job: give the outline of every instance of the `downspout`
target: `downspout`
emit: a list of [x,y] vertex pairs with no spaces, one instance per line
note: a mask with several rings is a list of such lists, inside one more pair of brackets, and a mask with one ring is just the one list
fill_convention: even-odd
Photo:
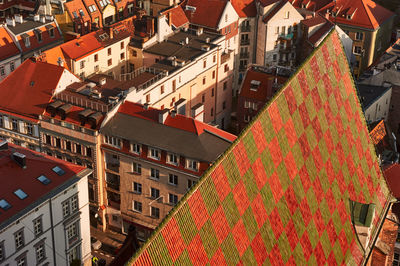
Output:
[[56,250],[55,245],[54,228],[53,216],[52,205],[52,200],[51,197],[49,201],[50,209],[50,215],[51,229],[52,241],[53,251],[53,255],[54,265],[57,265],[56,260]]
[[217,58],[216,71],[216,80],[215,85],[216,83],[214,94],[215,99],[214,110],[214,120],[213,120],[215,124],[217,124],[216,120],[217,114],[217,99],[218,77],[220,60],[221,54],[220,56],[218,52],[217,54]]

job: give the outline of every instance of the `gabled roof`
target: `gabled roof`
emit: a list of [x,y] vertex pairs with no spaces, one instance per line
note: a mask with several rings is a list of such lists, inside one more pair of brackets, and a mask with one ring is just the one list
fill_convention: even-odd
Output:
[[[190,23],[204,26],[210,28],[216,29],[217,28],[226,5],[227,5],[227,1],[221,0],[188,0],[186,3],[185,13],[187,18],[189,19]],[[191,11],[186,6],[195,7],[195,11]]]
[[78,60],[82,57],[89,55],[103,48],[101,43],[99,42],[97,38],[96,39],[97,34],[96,32],[92,32],[73,40],[67,42],[61,45],[61,48],[63,52],[64,52],[66,56],[74,60]]
[[[77,176],[84,173],[85,168],[80,166],[33,151],[9,143],[9,148],[5,151],[0,150],[0,181],[2,185],[0,187],[0,200],[5,199],[12,207],[7,210],[0,209],[0,229],[2,229],[11,222],[15,222],[18,218],[37,207],[47,199],[59,193],[64,189],[76,182],[81,178]],[[14,151],[26,156],[26,168],[23,168],[14,161],[11,157]],[[19,199],[13,192],[20,189],[28,195],[25,199]],[[46,185],[36,179],[42,175],[48,178],[51,182]],[[51,169],[57,166],[64,170],[64,174],[59,175]],[[87,175],[90,173],[85,171]]]
[[178,28],[185,25],[189,23],[189,21],[183,9],[182,5],[176,5],[160,13],[166,15],[171,14],[171,24],[176,28]]
[[168,215],[151,237],[128,264],[145,265],[199,264],[236,265],[246,261],[250,264],[294,265],[315,265],[334,264],[360,265],[366,254],[359,244],[352,223],[349,200],[375,204],[375,218],[370,226],[373,233],[378,229],[392,198],[382,175],[357,96],[347,62],[338,36],[335,31],[321,44],[287,84],[259,114],[231,146],[209,169],[197,183]]
[[236,136],[224,131],[189,117],[177,114],[173,118],[169,113],[164,123],[159,123],[159,115],[162,110],[151,108],[145,110],[141,104],[126,101],[119,107],[118,112],[99,130],[104,134],[114,136],[129,140],[136,141],[148,145],[179,154],[193,159],[197,159],[201,161],[212,162],[236,139]]
[[64,3],[64,5],[69,15],[72,20],[80,20],[84,22],[86,21],[90,21],[90,16],[87,11],[82,0],[74,0]]
[[277,14],[280,10],[288,1],[289,0],[281,0],[272,8],[274,9],[270,10],[268,14],[264,17],[263,22],[266,23]]
[[231,0],[231,3],[238,15],[242,18],[252,17],[256,17],[257,13],[256,2],[256,0]]
[[[332,2],[320,10],[321,12],[325,13],[327,9],[331,10],[333,9],[338,10],[338,14],[334,17],[330,17],[330,21],[335,21],[339,24],[343,24],[365,28],[372,29],[376,29],[387,20],[395,15],[394,13],[381,6],[377,4],[371,0],[337,0],[336,3]],[[351,15],[351,19],[347,19],[347,15]]]
[[396,163],[394,163],[384,170],[384,175],[388,185],[394,197],[396,197],[399,201],[400,197],[400,164]]
[[25,61],[15,70],[0,83],[0,109],[23,115],[37,119],[39,115],[43,114],[47,105],[50,101],[64,71],[63,67],[42,62],[35,62],[30,59]]
[[10,57],[20,54],[20,51],[14,42],[10,35],[4,27],[0,26],[0,61],[4,60]]

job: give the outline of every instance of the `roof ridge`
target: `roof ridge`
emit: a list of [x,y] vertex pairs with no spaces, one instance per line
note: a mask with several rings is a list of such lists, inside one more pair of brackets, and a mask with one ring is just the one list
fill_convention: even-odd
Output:
[[[371,14],[373,16],[372,13],[370,13],[367,7],[366,6],[366,2],[365,4],[364,0],[358,0],[362,2],[362,6],[363,6],[365,11],[367,14],[367,16],[373,28],[375,29],[375,26],[373,22],[370,17]],[[353,0],[348,0],[351,1]],[[376,19],[375,20],[376,22]]]

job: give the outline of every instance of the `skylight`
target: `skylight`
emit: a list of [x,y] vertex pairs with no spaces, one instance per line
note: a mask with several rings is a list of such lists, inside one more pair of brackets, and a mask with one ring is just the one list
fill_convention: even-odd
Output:
[[53,168],[51,169],[60,176],[65,174],[65,171],[58,166],[56,166]]
[[42,183],[46,185],[50,183],[52,181],[46,177],[47,176],[42,175],[37,178],[41,183]]
[[19,190],[14,191],[14,193],[18,198],[22,200],[26,198],[28,195],[21,189],[17,189]]
[[11,208],[11,206],[6,200],[2,199],[1,201],[0,199],[0,208],[2,208],[4,210],[9,210],[7,209]]

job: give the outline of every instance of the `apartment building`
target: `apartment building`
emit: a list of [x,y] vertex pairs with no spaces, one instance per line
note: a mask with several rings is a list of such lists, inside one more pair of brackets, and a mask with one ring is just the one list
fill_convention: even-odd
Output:
[[18,67],[21,63],[21,59],[20,50],[14,42],[11,36],[8,32],[4,27],[5,26],[0,26],[0,81],[2,80]]
[[124,92],[120,89],[121,83],[112,79],[105,75],[95,75],[85,82],[78,81],[70,85],[64,90],[54,95],[52,102],[47,105],[46,112],[42,115],[40,135],[42,152],[57,158],[93,169],[93,173],[88,176],[89,206],[91,225],[104,229],[106,225],[102,206],[104,206],[103,200],[102,161],[100,149],[101,139],[100,141],[99,129],[105,115],[110,112],[117,102],[123,98]]
[[[42,62],[37,62],[33,59],[29,59],[25,61],[13,72],[0,83],[0,138],[5,139],[12,143],[38,151],[40,150],[40,142],[39,135],[40,119],[44,112],[47,104],[51,101],[53,94],[63,90],[70,84],[79,80],[76,76],[62,67]],[[16,84],[18,84],[18,89],[14,89]]]
[[355,58],[355,62],[351,67],[356,78],[379,57],[390,46],[390,42],[393,25],[394,13],[377,4],[371,0],[360,0],[352,1],[340,0],[334,1],[332,0],[322,1],[289,0],[301,14],[312,12],[318,12],[324,15],[327,14],[331,22],[339,26],[353,41],[352,51]]
[[14,15],[15,14],[20,14],[24,16],[28,15],[35,10],[39,1],[31,0],[0,0],[0,22],[4,22],[6,17],[9,17]]
[[256,64],[267,66],[278,65],[291,67],[295,65],[296,57],[296,47],[295,47],[299,40],[299,24],[303,17],[287,0],[276,0],[272,1],[263,1],[257,2],[258,14],[257,30],[256,59]]
[[387,121],[389,114],[391,104],[392,92],[392,85],[387,83],[381,86],[377,86],[364,84],[357,84],[357,88],[360,99],[363,109],[365,117],[367,122],[371,123],[383,120]]
[[194,119],[179,115],[174,111],[155,109],[148,106],[126,101],[118,109],[114,114],[109,116],[100,130],[102,137],[102,145],[104,176],[106,184],[108,226],[127,232],[130,225],[135,225],[139,239],[144,241],[179,200],[204,172],[225,150],[235,139],[235,136]]
[[140,8],[144,9],[149,16],[153,16],[155,17],[159,15],[159,13],[171,7],[171,6],[175,6],[179,4],[181,2],[178,0],[137,0],[137,6]]
[[[64,13],[56,16],[57,19],[60,19],[60,26],[64,33],[65,32],[72,31],[83,35],[91,32],[92,26],[92,21],[91,16],[85,6],[83,0],[75,0],[64,3],[65,11]],[[97,8],[94,4],[94,12],[98,11]],[[91,6],[90,10],[92,11],[93,9]]]
[[46,51],[43,55],[43,60],[54,64],[58,64],[60,59],[72,73],[84,79],[94,74],[100,73],[104,73],[111,76],[116,77],[126,72],[127,47],[130,40],[130,31],[122,22],[109,27],[107,27],[76,38],[50,50]]
[[132,43],[130,52],[137,56],[141,55],[144,67],[137,69],[133,72],[123,76],[131,90],[126,98],[130,101],[149,104],[153,107],[161,109],[168,108],[176,108],[180,114],[190,116],[205,122],[218,124],[221,128],[225,128],[230,122],[233,68],[234,59],[232,51],[224,49],[225,38],[221,35],[205,31],[201,28],[194,30],[183,29],[176,33],[164,34],[162,27],[164,22],[166,30],[170,28],[164,16],[159,18],[158,27],[158,33],[144,43]]
[[56,20],[52,16],[34,15],[26,17],[25,18],[21,15],[14,15],[14,17],[6,19],[6,25],[4,26],[10,35],[13,41],[20,51],[21,57],[21,61],[23,61],[46,50],[56,46],[63,42],[62,34]]
[[91,171],[82,167],[49,157],[44,155],[3,141],[0,145],[0,174],[1,184],[0,209],[1,213],[0,220],[0,265],[70,265],[74,262],[80,265],[91,265],[91,251],[87,183],[87,177]]

